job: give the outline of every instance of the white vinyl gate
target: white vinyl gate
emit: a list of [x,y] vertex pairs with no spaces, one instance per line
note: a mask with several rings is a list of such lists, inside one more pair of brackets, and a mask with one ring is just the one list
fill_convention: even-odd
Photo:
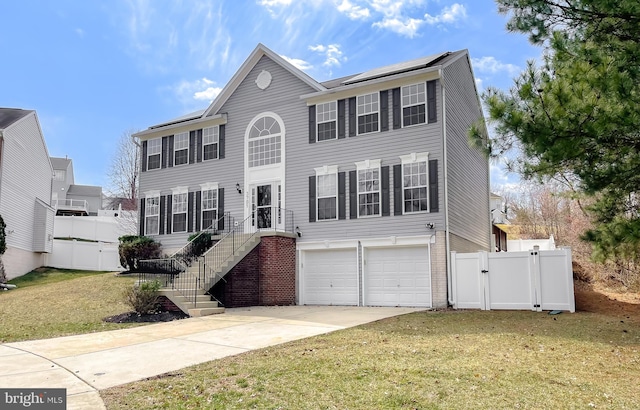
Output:
[[575,312],[575,305],[571,256],[571,250],[567,248],[558,250],[494,253],[482,252],[465,254],[451,253],[452,271],[452,303],[455,308],[466,308],[488,310],[500,309],[519,310],[523,309],[536,311],[549,310],[562,310]]

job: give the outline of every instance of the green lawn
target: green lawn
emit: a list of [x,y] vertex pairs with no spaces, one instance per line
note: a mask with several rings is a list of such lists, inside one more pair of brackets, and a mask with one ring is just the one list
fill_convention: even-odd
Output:
[[640,408],[640,324],[623,317],[612,317],[589,313],[562,314],[556,316],[531,312],[429,312],[412,314],[206,363],[148,380],[101,391],[108,409],[439,409],[462,408],[476,409],[551,408]]
[[0,317],[2,321],[0,328],[0,343],[38,339],[116,329],[135,326],[140,324],[116,324],[103,322],[102,318],[126,312],[132,309],[123,302],[123,291],[134,283],[136,277],[128,276],[117,276],[113,273],[49,269],[36,270],[9,282],[19,287],[9,291],[0,291]]

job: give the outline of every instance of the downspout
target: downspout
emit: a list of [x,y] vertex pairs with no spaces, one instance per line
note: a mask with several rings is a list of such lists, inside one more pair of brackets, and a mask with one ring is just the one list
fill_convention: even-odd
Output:
[[446,96],[445,83],[442,74],[442,69],[438,69],[441,84],[442,94],[442,107],[443,117],[442,124],[443,146],[443,164],[444,196],[445,226],[445,243],[447,278],[447,295],[448,305],[453,306],[452,281],[450,245],[450,230],[449,219],[448,196],[448,165],[447,142],[446,112]]

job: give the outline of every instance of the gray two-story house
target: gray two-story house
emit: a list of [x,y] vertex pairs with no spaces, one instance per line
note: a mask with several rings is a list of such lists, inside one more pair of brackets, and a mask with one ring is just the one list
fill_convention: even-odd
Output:
[[468,127],[483,116],[467,51],[445,52],[325,82],[318,82],[260,43],[207,109],[158,125],[136,134],[142,148],[140,233],[160,241],[167,253],[184,245],[191,234],[211,226],[225,228],[224,215],[263,234],[260,245],[226,274],[225,305],[232,306],[255,304],[285,304],[445,307],[449,291],[449,251],[489,250],[491,234],[489,203],[489,167],[487,157],[467,144]]

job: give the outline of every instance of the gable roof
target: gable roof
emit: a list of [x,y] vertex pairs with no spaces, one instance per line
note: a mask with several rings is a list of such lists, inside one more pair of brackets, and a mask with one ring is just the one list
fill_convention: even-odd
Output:
[[82,185],[70,185],[67,192],[67,195],[75,195],[93,197],[101,197],[102,191],[102,187],[98,186]]
[[6,129],[15,122],[33,112],[33,110],[28,110],[9,108],[0,108],[0,130]]
[[204,113],[203,117],[212,115],[216,113],[233,93],[253,68],[263,56],[266,56],[308,85],[317,91],[326,91],[326,88],[308,75],[294,66],[283,58],[269,49],[260,42],[249,56]]

